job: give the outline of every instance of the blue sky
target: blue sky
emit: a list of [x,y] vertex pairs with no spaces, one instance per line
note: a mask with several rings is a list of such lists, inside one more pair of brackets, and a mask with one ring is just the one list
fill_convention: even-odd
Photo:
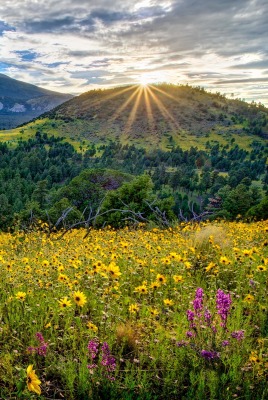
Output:
[[77,94],[93,89],[142,82],[160,82],[187,83],[194,86],[201,86],[213,92],[217,91],[250,101],[255,101],[268,105],[268,0],[136,0],[100,0],[96,1],[86,0],[75,1],[71,0],[0,0],[0,71],[8,76],[52,90],[68,93]]

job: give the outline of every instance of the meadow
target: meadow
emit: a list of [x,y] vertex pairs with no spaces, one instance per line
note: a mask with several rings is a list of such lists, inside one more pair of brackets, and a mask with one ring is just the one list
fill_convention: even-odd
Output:
[[268,263],[268,221],[250,223],[217,221],[212,223],[184,224],[165,230],[142,227],[135,229],[72,230],[64,235],[60,232],[48,235],[44,224],[40,232],[0,233],[0,264],[1,268],[0,297],[0,399],[147,399],[264,399],[268,397],[267,385],[268,359],[267,275]]

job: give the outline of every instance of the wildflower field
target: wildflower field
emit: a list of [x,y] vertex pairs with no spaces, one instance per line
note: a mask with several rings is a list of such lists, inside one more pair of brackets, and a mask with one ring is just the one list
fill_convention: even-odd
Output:
[[90,230],[73,230],[62,236],[61,232],[48,236],[45,231],[28,233],[0,233],[1,288],[0,293],[0,399],[129,399],[268,399],[267,381],[268,357],[267,273],[268,267],[268,220],[256,223],[228,222],[205,223],[198,225],[184,224],[168,230],[155,229]]

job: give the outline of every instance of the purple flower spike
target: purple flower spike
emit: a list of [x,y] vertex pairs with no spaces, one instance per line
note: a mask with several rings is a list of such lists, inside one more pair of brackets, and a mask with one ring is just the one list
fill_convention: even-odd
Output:
[[226,294],[220,289],[218,289],[216,297],[216,303],[218,311],[218,315],[219,314],[222,321],[221,326],[225,328],[226,328],[227,320],[227,318],[230,313],[230,307],[232,303],[231,297],[229,293],[227,294]]
[[196,314],[199,315],[199,311],[201,311],[203,307],[203,290],[202,288],[198,288],[196,291],[195,298],[193,302],[193,306]]
[[204,358],[208,360],[212,360],[213,359],[218,358],[220,357],[220,353],[216,352],[217,351],[212,351],[202,350],[200,353],[200,355]]
[[207,325],[210,326],[211,324],[211,320],[212,316],[211,312],[207,309],[204,311],[204,318]]
[[243,339],[244,339],[244,337],[245,331],[243,330],[239,330],[237,331],[233,331],[231,334],[232,338],[234,338],[238,340],[239,341]]
[[193,321],[194,319],[195,314],[194,313],[192,310],[187,310],[186,315],[187,313],[187,320],[189,321]]
[[98,340],[94,340],[94,339],[90,341],[89,341],[88,345],[88,349],[92,360],[94,360],[96,358],[98,351],[99,344]]

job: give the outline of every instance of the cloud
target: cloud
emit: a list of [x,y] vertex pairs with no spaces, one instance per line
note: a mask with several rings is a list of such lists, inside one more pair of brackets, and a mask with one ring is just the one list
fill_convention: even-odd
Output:
[[[138,0],[97,0],[81,0],[77,2],[70,0],[63,0],[59,2],[52,0],[13,0],[0,0],[0,34],[1,38],[0,47],[1,62],[0,69],[11,71],[13,75],[22,76],[32,83],[44,83],[49,89],[56,90],[55,85],[66,83],[66,91],[79,92],[88,84],[88,91],[91,87],[129,83],[133,83],[142,73],[147,74],[151,73],[159,79],[176,83],[187,83],[211,88],[235,86],[249,97],[260,93],[266,98],[265,90],[261,87],[267,69],[268,5],[266,0]],[[49,75],[54,77],[50,82],[46,79]]]
[[14,28],[3,21],[0,20],[0,36],[2,36],[5,31],[14,31]]
[[259,69],[268,68],[268,59],[264,59],[262,60],[249,62],[247,63],[234,65],[229,68],[236,69],[244,69],[242,70],[249,69]]

